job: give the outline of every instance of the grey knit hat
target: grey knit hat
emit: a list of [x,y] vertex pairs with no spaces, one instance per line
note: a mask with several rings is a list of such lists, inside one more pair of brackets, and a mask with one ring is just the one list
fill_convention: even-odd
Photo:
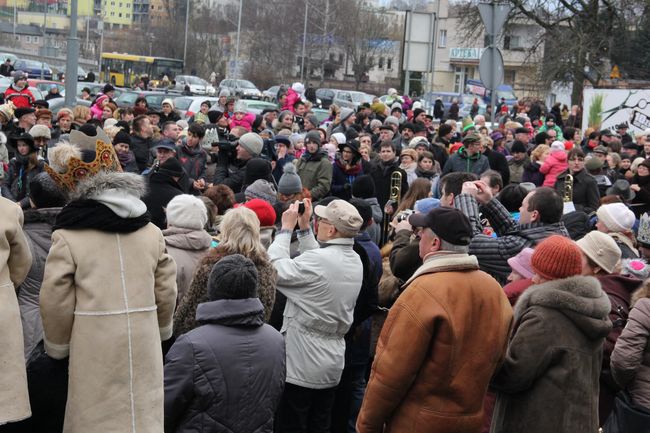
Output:
[[302,192],[302,185],[300,177],[298,176],[296,166],[289,162],[284,165],[283,170],[284,172],[280,179],[278,183],[278,192],[285,195],[289,195],[298,193]]
[[210,273],[207,286],[209,298],[212,301],[224,299],[238,299],[257,298],[258,276],[258,272],[254,264],[251,260],[240,254],[233,254],[222,258],[214,265]]
[[257,133],[250,132],[241,136],[238,141],[239,145],[243,147],[253,157],[257,157],[261,154],[264,145],[263,140]]
[[250,185],[245,189],[245,197],[247,201],[257,198],[264,200],[273,205],[277,202],[277,192],[273,184],[263,179],[258,179]]

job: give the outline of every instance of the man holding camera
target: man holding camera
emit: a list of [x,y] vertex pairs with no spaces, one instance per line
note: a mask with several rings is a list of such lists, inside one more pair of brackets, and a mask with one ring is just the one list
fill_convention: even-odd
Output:
[[[354,238],[361,228],[363,220],[356,208],[344,200],[333,200],[326,206],[315,206],[315,239],[310,226],[312,211],[311,200],[305,199],[303,212],[299,202],[295,202],[282,214],[282,227],[267,252],[277,272],[277,289],[287,297],[282,329],[286,344],[286,384],[279,412],[279,430],[284,432],[325,433],[330,431],[330,417],[336,389],[342,374],[345,358],[345,336],[353,321],[353,313],[363,280],[363,266],[360,258],[353,250]],[[292,260],[290,251],[291,237],[297,223],[299,228],[298,235],[300,255]]]
[[230,152],[220,149],[214,179],[214,184],[223,184],[228,186],[236,193],[241,191],[243,184],[246,166],[251,159],[259,157],[263,149],[264,145],[263,139],[256,133],[251,132],[243,135],[237,140],[235,150],[236,154],[234,160]]

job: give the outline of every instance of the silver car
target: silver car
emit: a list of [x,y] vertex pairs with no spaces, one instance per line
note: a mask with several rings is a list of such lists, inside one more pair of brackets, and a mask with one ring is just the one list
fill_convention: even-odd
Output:
[[219,89],[222,90],[229,90],[231,95],[240,98],[260,100],[263,96],[259,89],[251,82],[247,80],[235,79],[225,79],[220,82]]
[[190,75],[177,75],[175,78],[177,90],[183,91],[186,85],[189,85],[190,90],[193,94],[204,95],[214,95],[215,91],[214,87],[207,81],[199,77]]

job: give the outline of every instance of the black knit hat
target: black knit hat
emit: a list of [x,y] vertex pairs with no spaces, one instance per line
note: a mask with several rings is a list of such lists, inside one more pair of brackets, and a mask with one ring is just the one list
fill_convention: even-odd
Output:
[[29,197],[36,208],[44,208],[63,207],[66,203],[66,198],[64,193],[46,172],[41,172],[32,178],[29,183]]
[[526,145],[522,142],[517,140],[513,142],[511,149],[511,153],[525,153],[527,152]]
[[238,299],[257,298],[258,276],[258,272],[254,264],[251,260],[240,254],[233,254],[220,259],[213,267],[210,273],[207,286],[209,298],[212,301],[224,299]]
[[274,183],[272,175],[272,167],[270,161],[262,158],[251,158],[246,164],[244,175],[244,185],[250,185],[257,180],[262,179]]
[[168,175],[174,177],[182,177],[184,173],[183,167],[178,159],[174,157],[168,159],[158,167],[157,172]]
[[375,185],[373,180],[370,175],[364,175],[356,177],[352,184],[352,196],[363,199],[375,197]]
[[112,144],[115,145],[119,143],[123,143],[126,144],[131,145],[131,139],[129,134],[122,130],[119,130],[115,136],[114,136]]

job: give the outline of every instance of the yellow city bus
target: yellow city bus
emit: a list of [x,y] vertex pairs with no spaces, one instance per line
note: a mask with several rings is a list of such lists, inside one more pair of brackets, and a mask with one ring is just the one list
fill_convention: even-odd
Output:
[[109,82],[116,86],[125,87],[131,86],[142,76],[147,75],[152,82],[156,82],[160,80],[165,76],[171,81],[177,75],[182,73],[184,64],[182,60],[168,58],[104,52],[102,54],[100,79],[104,82]]

